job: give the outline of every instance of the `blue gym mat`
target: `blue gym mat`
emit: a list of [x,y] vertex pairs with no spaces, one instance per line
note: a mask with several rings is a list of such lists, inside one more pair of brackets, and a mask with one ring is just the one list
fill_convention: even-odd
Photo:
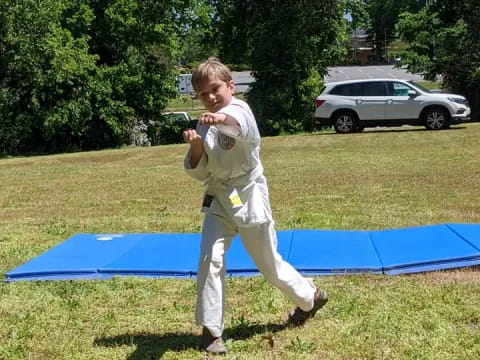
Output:
[[[441,224],[399,229],[370,231],[334,230],[293,230],[277,232],[279,253],[304,275],[364,274],[402,274],[480,265],[480,224]],[[131,275],[149,277],[175,277],[188,278],[196,276],[199,253],[200,234],[158,233],[154,234],[77,234],[33,259],[5,274],[5,281],[38,280],[104,279],[120,275]],[[227,274],[231,276],[249,276],[258,274],[258,270],[246,252],[239,239],[235,238],[226,256]]]

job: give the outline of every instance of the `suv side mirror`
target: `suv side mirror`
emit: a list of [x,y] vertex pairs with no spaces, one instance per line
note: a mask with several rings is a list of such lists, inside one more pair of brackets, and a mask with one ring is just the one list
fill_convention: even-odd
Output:
[[418,95],[416,91],[412,90],[408,90],[408,96],[411,97],[416,97]]

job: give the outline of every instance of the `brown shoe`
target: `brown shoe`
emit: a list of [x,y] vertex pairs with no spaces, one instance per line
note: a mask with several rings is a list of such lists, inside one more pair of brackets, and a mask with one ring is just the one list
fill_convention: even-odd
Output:
[[205,327],[203,327],[202,335],[201,340],[201,349],[213,354],[225,354],[227,353],[227,349],[223,343],[223,341],[221,337],[216,337],[212,336],[209,330]]
[[314,304],[312,309],[308,311],[304,311],[298,307],[293,310],[289,315],[287,320],[287,324],[293,326],[298,326],[302,325],[310,318],[314,317],[317,311],[323,307],[327,303],[328,299],[327,293],[323,290],[317,289],[314,300]]

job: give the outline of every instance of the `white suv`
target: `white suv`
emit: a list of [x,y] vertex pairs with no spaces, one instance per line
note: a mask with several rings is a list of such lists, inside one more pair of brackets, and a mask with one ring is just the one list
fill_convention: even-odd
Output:
[[394,79],[366,79],[327,83],[322,92],[315,100],[315,117],[319,125],[334,126],[337,133],[348,133],[362,130],[366,127],[412,125],[423,125],[430,130],[446,129],[452,124],[456,124],[470,120],[470,107],[465,97],[458,95],[432,92],[410,81]]

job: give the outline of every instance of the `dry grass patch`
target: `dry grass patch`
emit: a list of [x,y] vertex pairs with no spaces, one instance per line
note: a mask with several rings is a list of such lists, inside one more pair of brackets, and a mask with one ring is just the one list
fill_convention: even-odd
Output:
[[422,281],[426,283],[438,285],[447,284],[469,284],[476,285],[480,284],[480,275],[478,267],[468,268],[458,269],[446,271],[437,271],[421,274],[413,275],[418,281]]

